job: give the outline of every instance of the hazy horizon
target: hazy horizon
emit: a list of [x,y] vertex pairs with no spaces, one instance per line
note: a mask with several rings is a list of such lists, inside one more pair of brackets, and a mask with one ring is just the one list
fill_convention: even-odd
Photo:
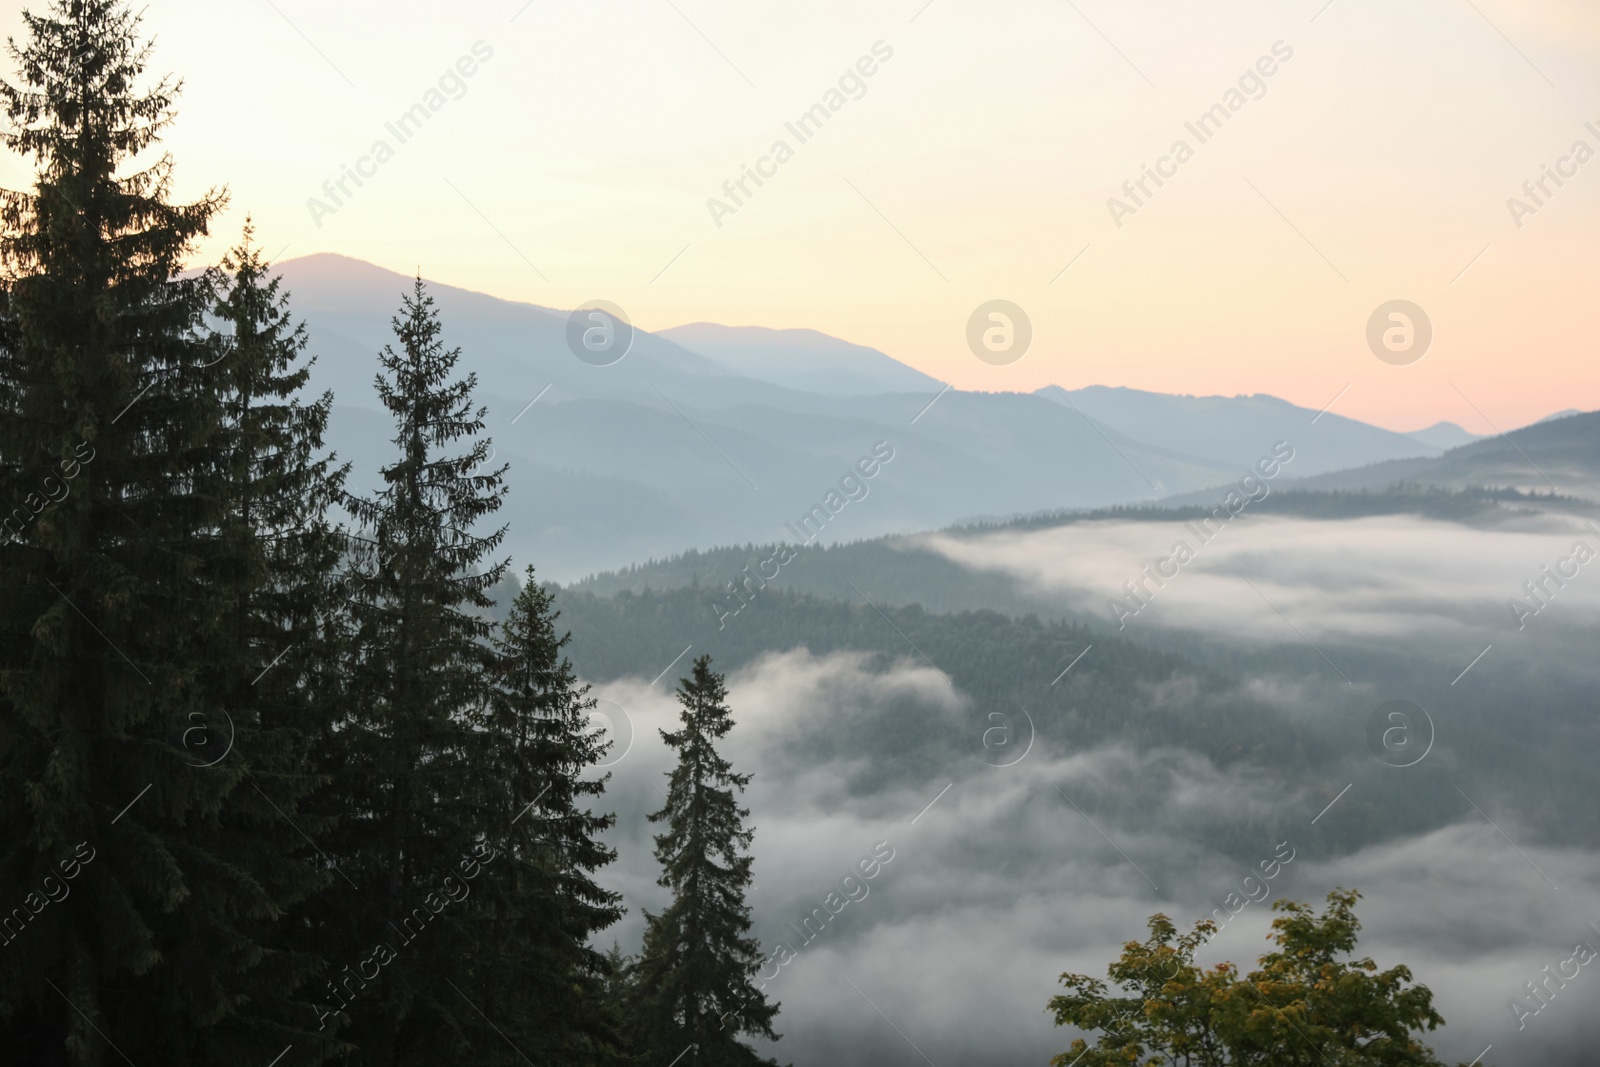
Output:
[[[808,326],[777,327],[757,322],[712,322],[700,318],[658,327],[634,324],[662,337],[693,326],[713,326],[739,330],[755,330],[776,333],[814,334],[831,341],[840,341],[853,346],[873,347],[857,339],[836,335]],[[1526,420],[1492,428],[1485,425],[1480,432],[1469,431],[1463,423],[1473,421],[1466,418],[1436,418],[1416,424],[1393,425],[1380,419],[1361,420],[1403,435],[1429,429],[1442,424],[1458,426],[1477,437],[1489,436],[1581,410],[1568,406],[1544,412]],[[1212,392],[1177,392],[1139,387],[1109,380],[1080,382],[1074,389],[1098,387],[1132,390],[1195,398],[1233,398],[1276,395],[1258,390],[1234,393]],[[276,261],[274,266],[282,268],[296,261],[330,256],[372,267],[397,275],[397,280],[411,277],[403,270],[336,252],[314,252],[301,255],[290,255]],[[979,382],[971,385],[954,386],[965,391],[985,393],[1028,392],[1064,383],[1050,380],[1033,389]],[[533,299],[513,298],[484,292],[479,294],[550,311],[571,312],[572,308],[547,305]],[[478,293],[469,287],[431,276],[422,270],[424,282]],[[932,375],[926,369],[887,353],[882,353],[902,365]],[[692,351],[699,351],[691,341],[676,341]],[[309,298],[315,295],[313,289],[302,294]]]
[[[715,0],[554,5],[513,0],[447,11],[412,0],[376,8],[292,0],[246,5],[224,19],[200,0],[169,0],[145,10],[158,70],[181,71],[186,86],[166,146],[176,155],[178,196],[227,183],[233,199],[201,252],[214,260],[252,213],[275,253],[338,252],[472,289],[558,308],[611,299],[647,330],[696,321],[814,329],[872,347],[961,389],[1020,389],[1100,383],[1195,395],[1263,392],[1401,429],[1453,420],[1476,434],[1524,424],[1563,408],[1600,409],[1600,371],[1580,340],[1600,326],[1592,291],[1600,269],[1578,236],[1600,221],[1595,168],[1571,160],[1575,141],[1600,149],[1583,102],[1599,88],[1600,18],[1576,0],[1379,7],[1350,0],[1129,8],[1032,0],[978,9],[943,0],[867,8],[832,1],[782,13]],[[1417,302],[1435,323],[1433,351],[1410,368],[1382,365],[1362,343],[1368,315],[1393,298]],[[1031,316],[1036,338],[1026,358],[1001,368],[974,360],[963,339],[968,314],[988,299],[1012,300]],[[324,191],[381,141],[394,153],[343,198]],[[731,216],[707,206],[757,165],[772,175],[746,188]],[[803,142],[786,128],[817,104],[841,105]],[[1216,104],[1242,105],[1202,142],[1187,128]],[[389,128],[419,102],[437,109],[401,142]],[[16,189],[27,173],[7,157],[0,183]],[[1176,174],[1137,188],[1147,166]],[[1182,139],[1194,158],[1162,164]],[[794,157],[762,164],[783,139]],[[338,209],[314,218],[313,198]],[[0,32],[18,32],[14,8]]]
[[344,0],[30,0],[0,12],[12,50],[0,83],[0,588],[0,949],[0,1045],[31,1064],[670,1067],[1307,1066],[1590,1067],[1600,1021],[1600,657],[1600,7],[1590,0],[1039,1],[747,4],[724,0]]

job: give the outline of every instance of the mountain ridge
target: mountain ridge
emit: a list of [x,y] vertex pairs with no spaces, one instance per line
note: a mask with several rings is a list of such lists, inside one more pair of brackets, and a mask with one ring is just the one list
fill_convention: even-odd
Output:
[[[1379,462],[1438,457],[1442,450],[1415,438],[1330,413],[1320,414],[1275,397],[1184,397],[1111,386],[990,393],[952,389],[880,352],[815,332],[712,326],[634,331],[627,355],[608,366],[591,365],[568,348],[568,313],[430,281],[448,345],[464,351],[458,372],[475,374],[497,460],[511,463],[503,519],[511,525],[507,548],[515,560],[538,562],[544,575],[564,580],[698,546],[771,540],[801,513],[839,493],[871,493],[827,524],[828,542],[940,528],[970,517],[1145,503],[1234,480],[1283,439],[1297,452],[1290,475],[1320,475]],[[353,487],[373,486],[391,434],[373,386],[377,353],[393,339],[389,321],[413,278],[351,257],[321,253],[277,264],[317,356],[310,387],[336,396],[328,443],[354,464]],[[823,352],[825,368],[864,368],[856,379],[842,378],[832,394],[794,387],[807,352]],[[865,490],[841,482],[858,456],[885,441],[897,457]],[[674,334],[709,349],[720,343],[715,360],[674,340]],[[736,372],[771,357],[765,378]],[[923,387],[875,393],[885,382]],[[779,346],[763,356],[758,343]]]

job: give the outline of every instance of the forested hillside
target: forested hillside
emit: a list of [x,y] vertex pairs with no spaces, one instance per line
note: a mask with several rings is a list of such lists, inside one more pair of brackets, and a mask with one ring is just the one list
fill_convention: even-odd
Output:
[[[182,91],[128,0],[46,0],[17,16],[0,141],[24,178],[0,203],[0,1060],[30,1067],[510,1067],[976,1067],[1020,1061],[1064,1067],[1429,1067],[1526,1030],[1588,962],[1600,895],[1599,518],[1592,493],[1598,413],[1572,415],[1443,451],[1467,432],[1447,422],[1414,436],[1254,393],[1220,397],[1105,387],[955,390],[874,350],[813,332],[701,324],[651,335],[591,301],[568,313],[453,288],[330,253],[273,263],[281,238],[231,202],[225,174],[191,174],[166,148]],[[497,14],[548,51],[520,66],[551,78],[551,60],[638,65],[641,56],[546,32],[550,5]],[[460,97],[495,47],[478,39],[399,120],[413,131]],[[971,354],[992,371],[1031,325],[1007,300],[967,324]],[[1563,1065],[1589,1062],[1580,1010],[1521,1045]],[[310,198],[316,227],[351,204],[377,148]],[[894,51],[880,40],[822,98],[839,100]],[[380,14],[423,37],[442,13],[401,7]],[[250,39],[204,39],[244,70]],[[384,221],[409,253],[418,217]],[[637,343],[629,363],[601,358],[619,335]],[[651,558],[567,584],[593,566]],[[573,107],[561,89],[531,108]]]
[[[918,604],[938,612],[987,607],[1013,614],[1087,620],[1100,614],[1100,604],[1061,598],[997,576],[961,566],[928,547],[926,535],[906,535],[828,545],[790,546],[794,558],[768,580],[777,587],[834,598],[854,598],[850,582],[873,589],[874,598],[893,604]],[[1449,489],[1402,483],[1379,490],[1278,490],[1249,505],[1248,513],[1336,521],[1388,515],[1414,515],[1483,528],[1547,512],[1584,516],[1600,513],[1600,507],[1583,498],[1511,489],[1471,488]],[[588,577],[569,587],[600,594],[701,585],[710,617],[718,617],[717,606],[738,607],[726,584],[760,579],[783,547],[778,542],[693,550]],[[1043,514],[951,527],[939,532],[953,538],[1043,530],[1088,523],[1187,523],[1215,516],[1228,489],[1223,487],[1203,495],[1205,502],[1123,507]]]
[[[557,593],[562,625],[572,628],[574,666],[587,678],[653,677],[691,645],[735,670],[771,652],[803,648],[820,655],[835,651],[867,652],[876,670],[901,661],[938,670],[978,708],[996,700],[1027,709],[1041,750],[1063,756],[1113,743],[1196,752],[1234,774],[1297,789],[1320,780],[1337,792],[1345,772],[1361,774],[1364,792],[1333,832],[1341,849],[1354,849],[1442,825],[1459,816],[1464,804],[1443,773],[1398,776],[1351,761],[1351,749],[1361,749],[1373,692],[1400,692],[1453,724],[1439,740],[1441,763],[1471,768],[1477,779],[1516,799],[1517,811],[1551,841],[1600,844],[1600,818],[1583,799],[1597,780],[1591,764],[1599,754],[1585,737],[1592,704],[1579,679],[1547,661],[1534,661],[1468,689],[1450,684],[1455,664],[1420,658],[1415,650],[1342,645],[1341,665],[1367,683],[1352,692],[1314,649],[1298,643],[1248,647],[1225,639],[1169,643],[1188,649],[1184,655],[1090,626],[978,611],[948,613],[822,598],[767,588],[721,630],[705,605],[710,589],[691,587],[601,597],[572,590]],[[822,766],[856,753],[871,761],[856,787],[866,789],[949,763],[980,771],[982,713],[955,724],[907,706],[882,719],[854,724],[848,736],[814,735],[815,759]],[[1258,696],[1249,680],[1279,674],[1323,681],[1312,708],[1288,708]],[[1216,848],[1266,838],[1303,814],[1283,810],[1267,825],[1215,825],[1205,829]],[[1550,751],[1545,740],[1569,735],[1579,744]],[[1514,720],[1501,714],[1508,701],[1522,709]]]

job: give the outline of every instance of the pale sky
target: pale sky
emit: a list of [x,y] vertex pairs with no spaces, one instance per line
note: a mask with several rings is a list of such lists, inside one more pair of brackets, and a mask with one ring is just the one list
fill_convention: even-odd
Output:
[[[1448,418],[1479,434],[1522,424],[1562,408],[1600,408],[1600,369],[1592,339],[1600,322],[1600,159],[1577,162],[1575,141],[1600,148],[1600,10],[1578,0],[1365,0],[1181,3],[1039,0],[754,3],[725,0],[499,0],[448,5],[416,0],[149,0],[145,28],[158,39],[152,71],[181,73],[187,84],[167,146],[177,157],[180,196],[225,183],[233,201],[205,255],[216,257],[250,211],[269,254],[336,252],[467,288],[557,308],[607,298],[649,330],[695,321],[812,328],[870,346],[967,390],[1110,384],[1176,393],[1266,393],[1405,430]],[[1025,358],[1004,367],[979,361],[966,346],[967,318],[988,299],[1009,299],[1029,314],[1035,337]],[[1431,350],[1407,367],[1380,362],[1365,341],[1368,316],[1390,299],[1415,301],[1433,321]],[[308,202],[383,140],[394,153],[318,220]],[[1121,191],[1182,140],[1193,152],[1158,189],[1148,178],[1138,206]],[[426,124],[404,143],[385,127],[442,85]],[[804,143],[785,127],[818,102],[838,108]],[[1184,124],[1230,101],[1238,108],[1204,144]],[[721,188],[758,163],[771,175],[734,205]],[[1548,166],[1568,172],[1531,201],[1521,189]],[[0,154],[0,184],[26,185],[25,164]],[[1271,76],[1245,79],[1247,95],[1227,96],[1263,56]],[[782,139],[793,153],[780,164],[761,162]],[[9,8],[0,31],[16,34],[21,16]],[[1138,209],[1113,220],[1110,196]],[[711,196],[737,208],[713,219]],[[1513,219],[1509,197],[1536,208]]]

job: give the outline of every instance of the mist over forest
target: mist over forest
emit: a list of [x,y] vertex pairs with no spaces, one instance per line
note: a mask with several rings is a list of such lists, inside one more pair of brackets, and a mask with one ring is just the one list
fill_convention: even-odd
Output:
[[[877,833],[904,847],[906,890],[881,888],[784,973],[817,1028],[790,1031],[782,1052],[815,1042],[820,1055],[856,1063],[895,1054],[839,975],[876,977],[867,994],[900,1025],[977,1062],[997,1045],[1045,1059],[1057,1037],[1031,1006],[1049,991],[1052,958],[1066,954],[1088,972],[1156,910],[1184,924],[1211,914],[1280,840],[1297,851],[1271,893],[1312,900],[1341,884],[1363,889],[1364,951],[1424,973],[1450,1026],[1435,1047],[1464,1063],[1490,1042],[1530,1051],[1528,1062],[1584,1063],[1590,1038],[1582,1011],[1548,1013],[1522,1030],[1505,1002],[1588,927],[1600,825],[1588,812],[1596,783],[1592,727],[1598,594],[1575,578],[1534,615],[1512,611],[1507,600],[1535,605],[1520,586],[1595,538],[1589,503],[1520,494],[1421,493],[1414,487],[1370,496],[1282,498],[1281,510],[1241,515],[1120,627],[1108,601],[1128,601],[1121,584],[1193,531],[1183,509],[1018,522],[807,550],[718,627],[725,584],[768,555],[761,547],[704,552],[578,583],[560,597],[577,667],[632,718],[634,747],[614,770],[614,794],[648,808],[661,755],[635,709],[661,717],[665,696],[646,682],[690,640],[735,669],[730,689],[759,709],[744,740],[760,773],[750,802],[805,858],[784,857],[780,876],[760,872],[755,914],[776,939],[789,935],[854,845]],[[1390,766],[1372,716],[1393,699],[1425,710],[1409,743],[1429,749],[1414,766]],[[1257,953],[1270,913],[1251,905],[1209,946],[1218,960]],[[1040,939],[1060,911],[1096,916],[1076,938]],[[931,812],[910,821],[949,784]]]
[[434,1067],[989,1067],[1491,1067],[1586,1067],[1600,1037],[1600,417],[1593,373],[1592,123],[1575,142],[1546,97],[1594,82],[1600,22],[1559,0],[1468,12],[1224,4],[1208,12],[1046,6],[757,9],[718,1],[438,7],[41,0],[0,17],[0,810],[0,1049],[26,1067]]

